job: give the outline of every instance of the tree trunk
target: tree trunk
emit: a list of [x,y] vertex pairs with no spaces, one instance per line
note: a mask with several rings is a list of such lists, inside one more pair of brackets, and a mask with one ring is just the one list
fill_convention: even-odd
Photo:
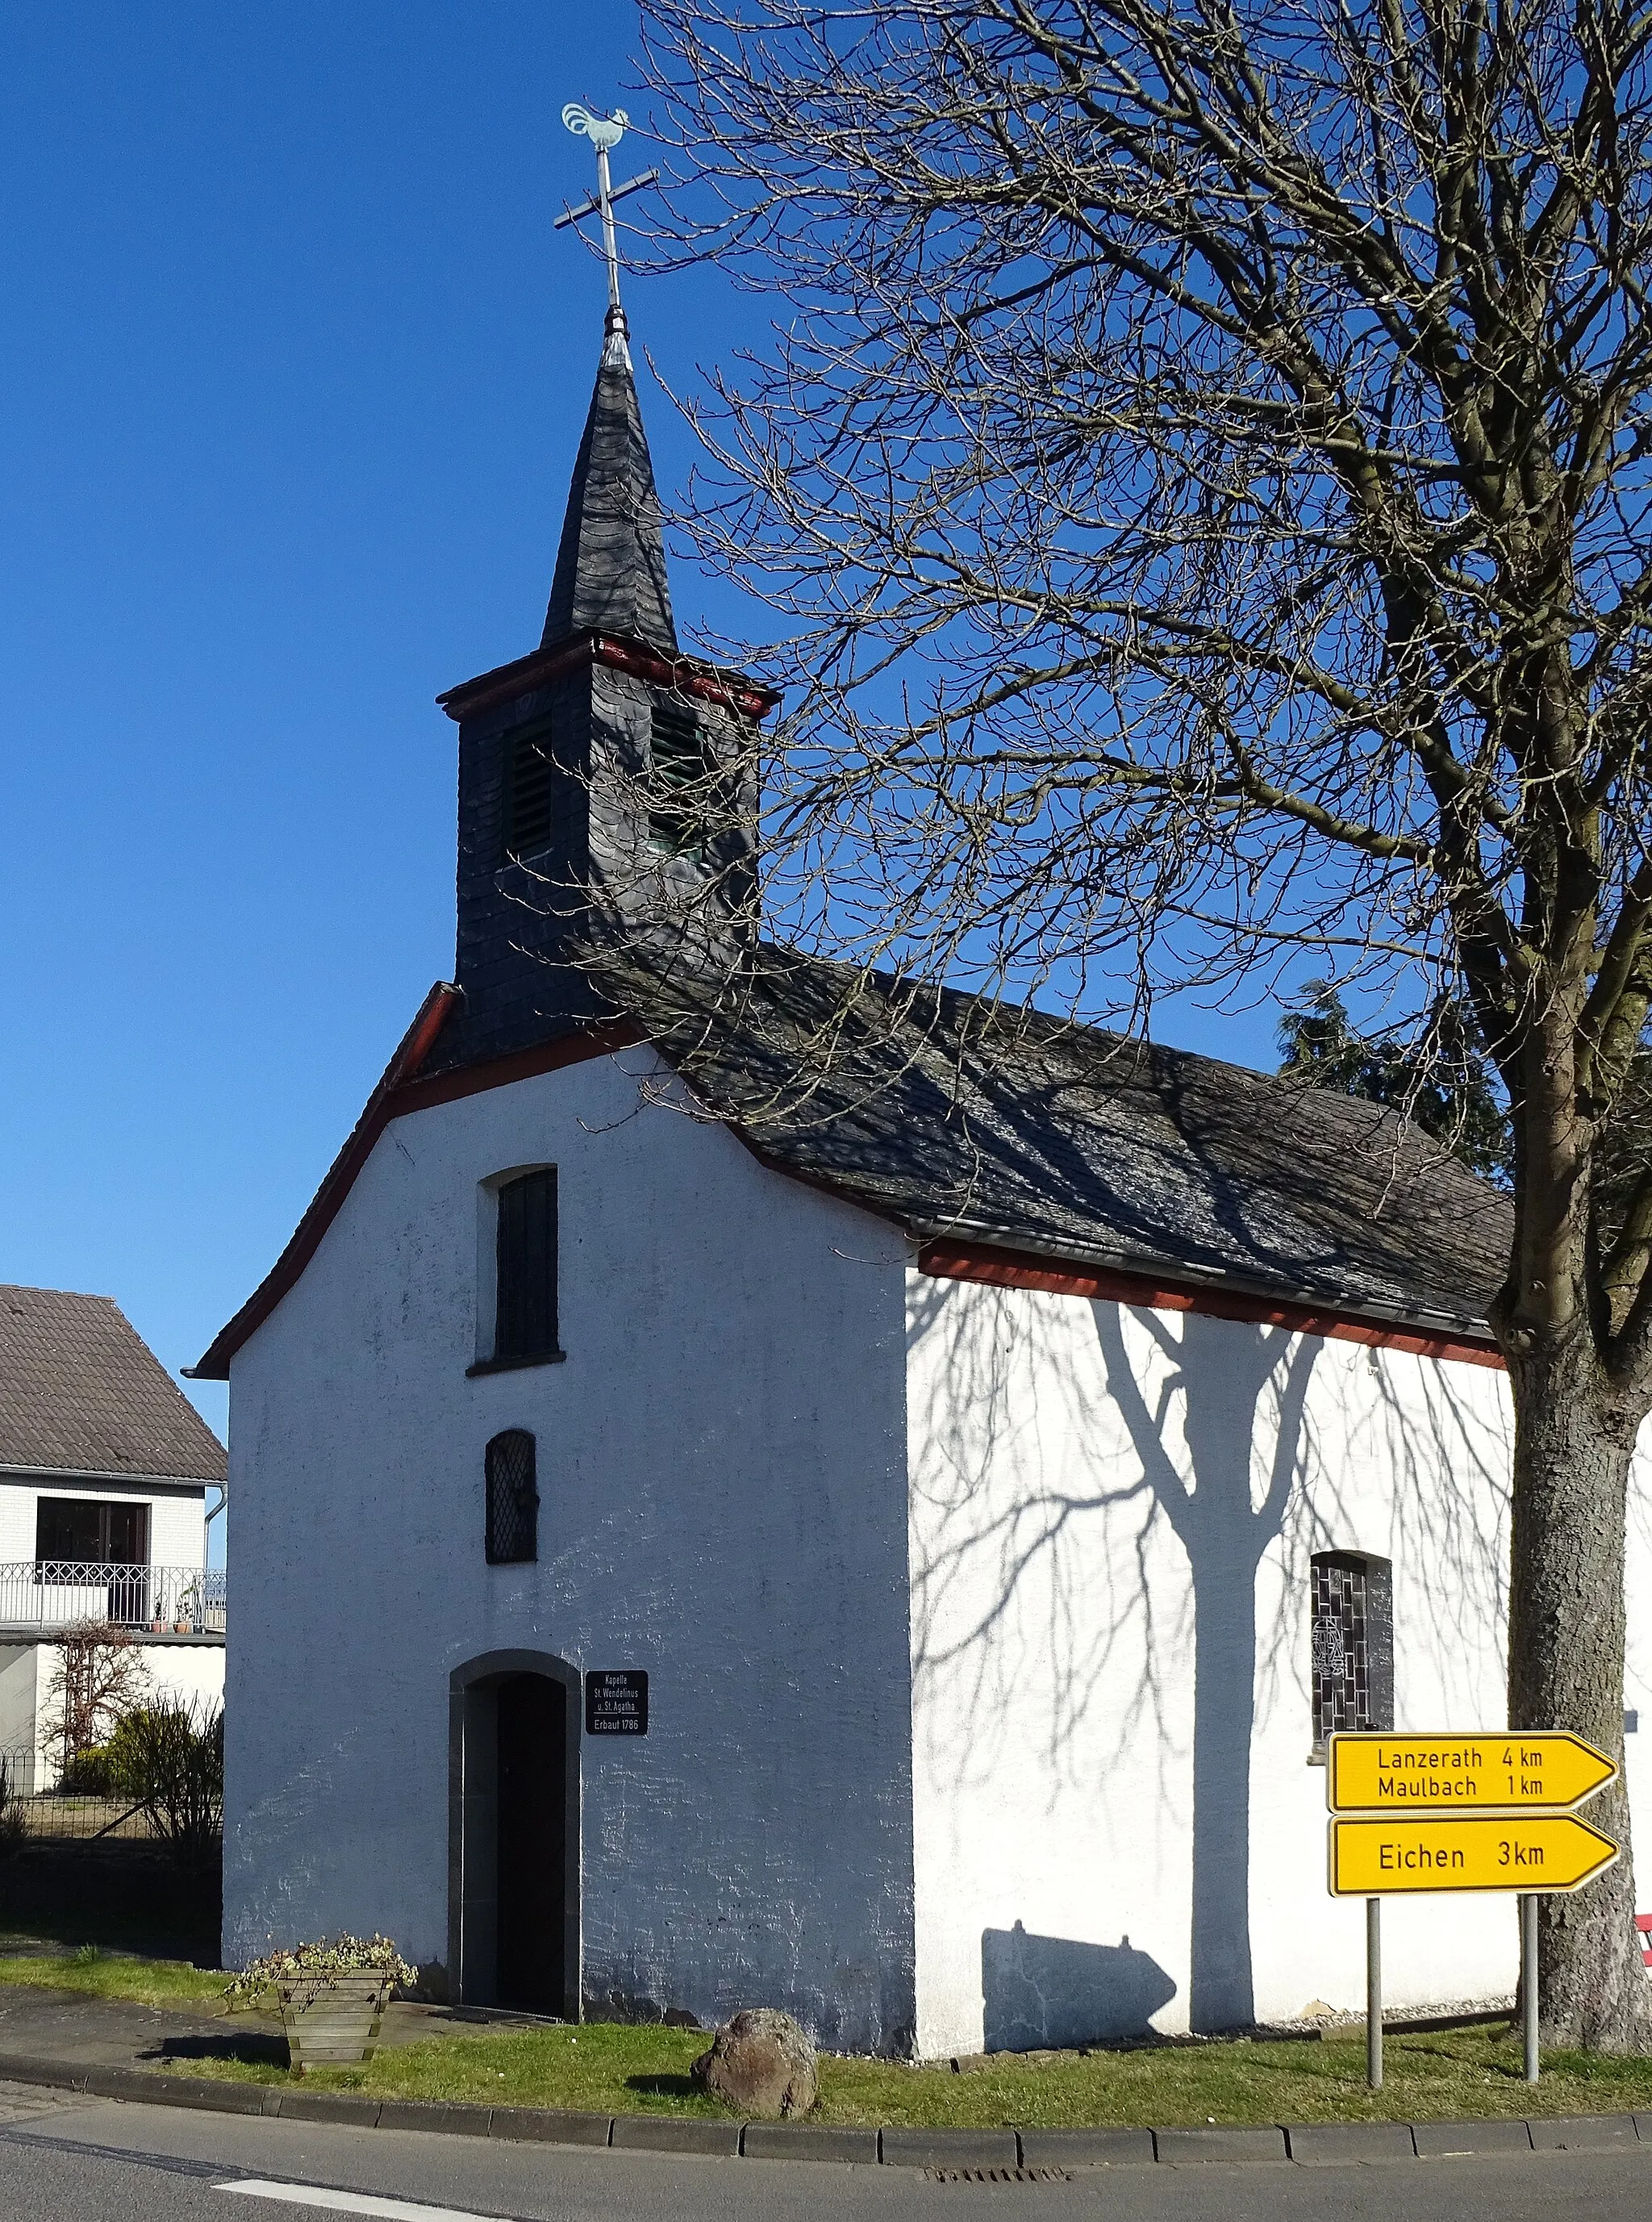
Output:
[[[1622,1762],[1625,1613],[1624,1586],[1627,1483],[1643,1399],[1621,1391],[1601,1372],[1585,1327],[1561,1341],[1537,1337],[1536,1347],[1510,1357],[1515,1421],[1510,1625],[1510,1727],[1572,1730]],[[1652,1987],[1643,1965],[1637,1931],[1628,1804],[1621,1779],[1588,1805],[1586,1817],[1624,1847],[1620,1862],[1574,1896],[1546,1895],[1540,1899],[1540,2024],[1544,2044],[1616,2052],[1652,2049]]]

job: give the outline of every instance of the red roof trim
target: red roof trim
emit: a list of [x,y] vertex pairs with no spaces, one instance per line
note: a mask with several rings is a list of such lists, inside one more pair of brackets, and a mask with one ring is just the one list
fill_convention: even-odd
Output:
[[297,1283],[336,1215],[386,1125],[400,1116],[610,1052],[643,1039],[642,1030],[629,1020],[561,1037],[523,1052],[416,1082],[412,1077],[432,1048],[461,992],[447,982],[433,987],[292,1235],[268,1275],[192,1368],[185,1369],[188,1378],[228,1380],[231,1359]]
[[1355,1315],[1202,1286],[1175,1285],[1152,1277],[1003,1249],[936,1240],[919,1247],[918,1269],[931,1275],[1006,1287],[1113,1301],[1123,1305],[1286,1327],[1294,1331],[1501,1370],[1505,1362],[1494,1342],[1379,1324]]
[[591,633],[535,651],[444,692],[435,699],[449,717],[459,722],[535,691],[566,670],[590,661],[632,673],[653,682],[735,710],[753,719],[760,719],[782,699],[779,693],[743,675],[684,657],[670,657],[643,643]]
[[385,1114],[388,1120],[636,1045],[647,1039],[645,1030],[634,1020],[622,1019],[559,1038],[510,1055],[410,1083],[399,1089]]

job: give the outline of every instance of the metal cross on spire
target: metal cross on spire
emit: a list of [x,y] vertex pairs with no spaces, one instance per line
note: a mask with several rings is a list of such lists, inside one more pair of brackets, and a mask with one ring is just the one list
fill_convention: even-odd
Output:
[[616,110],[610,117],[596,115],[578,103],[570,103],[562,110],[562,122],[572,133],[589,138],[597,151],[598,192],[577,207],[568,209],[554,221],[556,229],[566,227],[593,213],[601,212],[608,280],[609,304],[605,322],[604,360],[615,356],[629,364],[628,330],[620,297],[618,256],[612,210],[615,201],[657,180],[659,173],[652,168],[615,187],[611,184],[608,156],[622,138],[629,121],[625,110]]

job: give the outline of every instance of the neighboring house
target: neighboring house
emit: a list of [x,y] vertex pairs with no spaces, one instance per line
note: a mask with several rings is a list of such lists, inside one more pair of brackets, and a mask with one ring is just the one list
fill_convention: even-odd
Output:
[[0,1748],[12,1787],[24,1792],[52,1787],[60,1764],[50,1690],[63,1629],[89,1621],[116,1623],[142,1647],[152,1691],[218,1698],[222,1694],[225,1633],[224,1572],[206,1569],[206,1491],[225,1489],[223,1447],[110,1298],[0,1284]]
[[[768,706],[763,690],[679,654],[624,330],[610,325],[538,650],[443,698],[460,730],[458,978],[433,989],[280,1261],[196,1369],[230,1383],[238,1605],[228,1714],[224,1949],[230,1958],[338,1928],[385,1930],[465,2000],[605,2016],[786,2006],[832,2046],[933,2054],[1242,2023],[1361,1995],[1363,1913],[1325,1893],[1323,1740],[1337,1725],[1484,1726],[1503,1719],[1508,1405],[1485,1313],[1508,1235],[1505,1202],[1383,1111],[1273,1078],[1027,1017],[989,1027],[966,997],[869,1026],[859,1063],[785,1118],[765,1113],[831,998],[831,976],[774,949],[757,957],[737,1021],[632,967],[604,998],[567,966],[579,891],[622,906],[704,867],[671,819],[676,770]],[[1386,1933],[1389,1997],[1415,2005],[1510,1991],[1517,1954],[1511,1904],[1495,1899],[1398,1907]]]

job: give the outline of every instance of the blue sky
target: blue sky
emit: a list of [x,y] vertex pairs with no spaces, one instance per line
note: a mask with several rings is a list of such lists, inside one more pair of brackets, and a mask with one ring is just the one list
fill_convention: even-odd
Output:
[[[635,19],[629,6],[423,0],[59,0],[52,8],[1,5],[0,645],[9,732],[0,763],[8,1021],[0,1112],[0,1279],[111,1294],[172,1369],[191,1361],[270,1265],[430,982],[452,970],[454,728],[433,706],[437,691],[536,645],[570,468],[596,365],[604,298],[599,268],[551,218],[590,186],[591,152],[560,125],[566,99],[624,104]],[[713,270],[633,284],[627,297],[636,336],[678,384],[751,316]],[[681,485],[691,440],[644,374],[644,405],[662,486]],[[677,600],[691,624],[707,589],[679,569]],[[191,1393],[222,1433],[224,1392],[206,1384]],[[1219,1043],[1190,1013],[1171,1038]],[[635,141],[615,158],[621,176],[648,159]]]

